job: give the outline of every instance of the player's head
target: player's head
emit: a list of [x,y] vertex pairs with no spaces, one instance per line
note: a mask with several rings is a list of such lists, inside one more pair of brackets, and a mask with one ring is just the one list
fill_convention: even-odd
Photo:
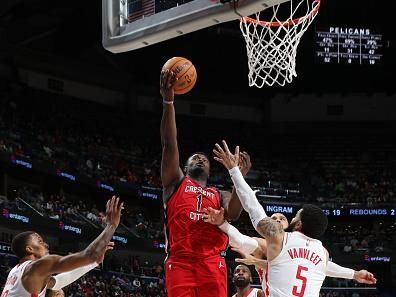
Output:
[[246,265],[240,264],[234,269],[232,281],[234,285],[238,288],[244,288],[248,286],[249,286],[252,281],[251,271],[250,270]]
[[48,254],[49,250],[48,244],[44,241],[40,235],[32,231],[28,231],[17,234],[13,239],[11,246],[12,250],[19,260],[28,257],[34,259],[38,259]]
[[271,215],[271,219],[275,220],[276,221],[282,225],[283,229],[286,229],[289,225],[288,220],[285,215],[284,215],[280,213],[275,213]]
[[62,289],[58,290],[53,290],[47,289],[46,294],[45,296],[48,297],[64,297],[65,295],[63,290]]
[[185,173],[189,176],[193,178],[206,178],[206,180],[209,176],[210,166],[210,162],[208,157],[204,153],[200,152],[196,152],[189,157],[185,165]]
[[299,231],[307,236],[315,239],[319,239],[323,235],[327,228],[328,222],[327,216],[324,213],[322,209],[314,205],[310,204],[306,204],[298,211],[296,215],[291,222],[289,226],[285,231]]

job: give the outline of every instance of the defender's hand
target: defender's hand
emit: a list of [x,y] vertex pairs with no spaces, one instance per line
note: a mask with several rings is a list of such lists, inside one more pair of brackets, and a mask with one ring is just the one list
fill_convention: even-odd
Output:
[[209,208],[205,208],[204,211],[203,219],[205,222],[213,224],[218,226],[224,223],[225,220],[224,215],[224,208],[219,209],[221,210],[214,209],[211,207],[207,207]]
[[228,170],[239,165],[239,160],[240,156],[239,151],[239,146],[236,146],[234,155],[231,153],[226,142],[227,141],[222,140],[223,148],[218,144],[216,142],[215,147],[216,148],[212,150],[215,155],[214,159],[224,165]]
[[160,93],[164,101],[173,101],[174,99],[174,85],[176,81],[176,74],[168,69],[161,71],[160,78]]
[[360,283],[371,284],[375,284],[377,280],[376,279],[373,274],[369,272],[366,270],[361,270],[359,271],[355,271],[353,279]]

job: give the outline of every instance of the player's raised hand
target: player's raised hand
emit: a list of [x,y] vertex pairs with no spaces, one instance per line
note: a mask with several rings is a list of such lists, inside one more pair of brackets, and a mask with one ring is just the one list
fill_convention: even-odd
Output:
[[174,99],[174,85],[176,81],[176,73],[173,72],[168,69],[164,69],[166,70],[161,71],[160,78],[160,93],[164,101],[173,101]]
[[353,279],[360,283],[371,284],[375,284],[377,281],[373,274],[369,272],[366,270],[362,270],[358,271],[355,271]]
[[239,166],[240,170],[243,176],[245,177],[249,171],[252,165],[249,154],[245,151],[241,152],[240,151],[240,155]]
[[225,220],[224,215],[224,208],[219,209],[221,210],[213,209],[212,207],[208,207],[203,210],[204,214],[203,216],[203,220],[208,223],[210,223],[218,226],[224,223]]
[[222,143],[223,144],[223,148],[218,144],[216,142],[213,152],[215,155],[214,159],[224,165],[228,170],[239,165],[239,160],[240,156],[239,151],[239,146],[236,146],[234,154],[231,153],[225,140],[223,140]]
[[123,208],[123,202],[120,202],[120,198],[115,196],[112,197],[112,198],[107,201],[106,208],[106,224],[114,227],[117,228],[120,222],[121,212]]

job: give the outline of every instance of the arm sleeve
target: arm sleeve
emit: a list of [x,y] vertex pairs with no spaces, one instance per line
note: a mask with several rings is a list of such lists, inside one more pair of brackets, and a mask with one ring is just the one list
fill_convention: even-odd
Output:
[[229,238],[230,244],[232,247],[241,249],[245,252],[249,254],[253,253],[258,247],[258,242],[254,239],[241,233],[233,226],[226,221],[221,225],[219,227],[223,232],[227,234]]
[[336,264],[330,261],[328,261],[327,269],[326,272],[326,276],[334,277],[339,278],[349,279],[353,279],[354,274],[354,270],[352,269],[346,268]]
[[59,290],[67,286],[81,277],[85,274],[93,269],[99,265],[96,262],[91,264],[75,269],[68,272],[61,273],[53,277],[55,281],[55,282],[54,286],[50,289],[55,290]]
[[243,177],[238,167],[235,167],[229,170],[229,172],[234,185],[238,196],[244,209],[249,215],[252,223],[256,230],[259,222],[267,216],[262,206],[256,198],[255,193],[247,183]]

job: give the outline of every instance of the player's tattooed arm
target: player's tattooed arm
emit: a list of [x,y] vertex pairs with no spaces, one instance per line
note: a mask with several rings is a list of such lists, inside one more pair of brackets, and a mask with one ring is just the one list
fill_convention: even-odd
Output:
[[257,226],[257,232],[265,238],[270,239],[268,238],[278,237],[279,235],[283,235],[284,231],[281,224],[269,217],[263,218],[265,219],[260,220]]

